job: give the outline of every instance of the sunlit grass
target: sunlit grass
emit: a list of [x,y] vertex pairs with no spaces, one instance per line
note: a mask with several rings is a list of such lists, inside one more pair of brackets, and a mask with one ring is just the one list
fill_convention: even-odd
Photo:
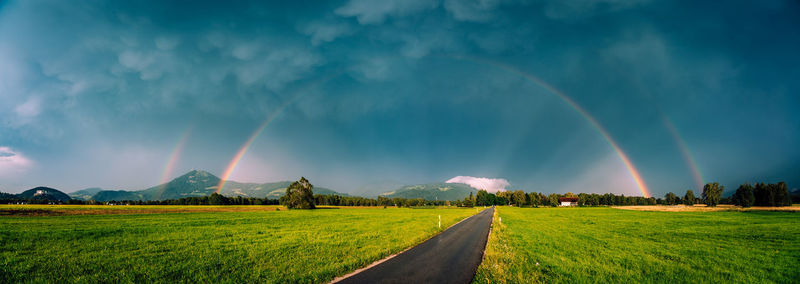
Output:
[[498,209],[497,217],[502,217],[502,226],[495,223],[483,265],[479,269],[474,282],[495,283],[567,282],[571,283],[596,282],[630,283],[637,282],[681,283],[685,282],[748,283],[776,282],[780,283],[797,282],[800,274],[800,214],[788,212],[645,212],[605,208],[540,208],[536,209],[503,207]]
[[[80,215],[0,217],[0,279],[10,282],[34,281],[51,282],[227,282],[325,282],[423,241],[438,232],[438,215],[442,215],[442,228],[446,227],[475,213],[469,209],[342,208],[314,210],[182,213]],[[203,206],[185,206],[195,208]]]

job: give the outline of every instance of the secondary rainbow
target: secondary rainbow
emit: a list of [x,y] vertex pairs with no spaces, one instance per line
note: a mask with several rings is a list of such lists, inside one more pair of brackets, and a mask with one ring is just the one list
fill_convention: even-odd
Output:
[[692,154],[691,153],[689,148],[685,141],[680,135],[676,127],[666,115],[662,114],[663,123],[675,141],[683,157],[685,162],[689,167],[694,179],[696,190],[701,190],[704,184],[704,180],[700,171]]
[[627,154],[621,148],[618,143],[614,140],[610,134],[590,113],[563,92],[550,85],[540,78],[509,65],[503,63],[477,58],[461,56],[452,56],[456,59],[466,60],[477,63],[490,65],[518,75],[530,82],[539,86],[560,98],[579,113],[601,134],[614,150],[627,169],[642,195],[645,197],[652,197],[650,191],[638,170],[634,166]]
[[159,184],[161,188],[155,198],[159,199],[165,188],[166,184],[172,176],[175,167],[180,157],[186,143],[192,131],[192,127],[188,127],[184,132],[173,149],[166,164],[165,164]]

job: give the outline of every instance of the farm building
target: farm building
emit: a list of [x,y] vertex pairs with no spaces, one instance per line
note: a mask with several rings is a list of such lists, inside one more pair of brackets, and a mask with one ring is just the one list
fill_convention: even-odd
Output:
[[562,197],[560,198],[559,199],[559,206],[577,206],[578,204],[578,198],[576,197]]

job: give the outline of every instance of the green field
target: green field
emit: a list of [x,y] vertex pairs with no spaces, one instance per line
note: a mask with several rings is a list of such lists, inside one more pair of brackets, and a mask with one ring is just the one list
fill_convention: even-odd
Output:
[[800,213],[785,212],[648,212],[603,208],[526,208],[498,207],[484,261],[479,268],[475,279],[476,283],[596,282],[629,283],[633,282],[682,283],[686,282],[747,283],[796,283],[800,281]]
[[[38,206],[0,206],[0,211],[16,212],[21,208],[36,211],[38,215],[0,216],[0,282],[281,282],[325,282],[416,244],[437,233],[437,216],[441,215],[443,228],[474,214],[475,209],[350,208],[309,210],[275,211],[276,206],[243,206],[240,212],[233,207],[191,206],[122,207]],[[147,210],[188,211],[204,210],[209,212],[183,213],[140,213]],[[99,215],[95,210],[133,210],[129,215],[117,211]],[[55,210],[64,211],[55,216],[47,216],[46,211]],[[72,215],[68,210],[91,215]]]

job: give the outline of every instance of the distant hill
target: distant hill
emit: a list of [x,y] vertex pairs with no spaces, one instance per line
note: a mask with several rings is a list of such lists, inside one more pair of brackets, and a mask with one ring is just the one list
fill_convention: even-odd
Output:
[[30,189],[16,195],[19,199],[36,199],[58,201],[67,201],[71,199],[68,195],[56,189],[51,188],[47,187],[35,187],[37,188]]
[[[293,182],[287,181],[260,184],[254,183],[241,183],[233,181],[228,181],[223,189],[222,194],[226,196],[234,196],[253,197],[277,199],[284,195],[286,188]],[[347,196],[347,194],[337,192],[327,188],[315,186],[313,190],[314,194]]]
[[216,191],[220,179],[214,175],[208,172],[199,170],[192,170],[181,176],[176,178],[165,184],[155,186],[142,191],[143,196],[148,200],[179,199],[177,198],[188,197],[207,196]]
[[89,199],[91,199],[98,201],[105,201],[118,200],[116,201],[125,200],[149,200],[143,196],[140,191],[136,192],[120,190],[105,190],[97,193]]
[[0,200],[13,200],[17,198],[18,197],[14,194],[2,192],[0,192]]
[[96,188],[88,188],[70,193],[67,194],[74,199],[87,200],[91,199],[94,195],[103,190],[104,189],[95,187]]
[[394,181],[386,180],[382,181],[377,181],[368,183],[359,187],[355,189],[351,192],[352,195],[359,196],[367,198],[375,198],[382,193],[388,192],[402,187],[406,185],[406,184]]
[[476,194],[477,190],[466,184],[454,183],[428,183],[430,184],[425,184],[405,186],[392,191],[380,194],[380,196],[391,198],[399,197],[400,198],[421,198],[427,200],[449,200],[453,201],[463,199],[471,193]]
[[[170,182],[139,191],[100,191],[91,198],[98,201],[123,200],[153,200],[176,199],[186,197],[191,197],[206,196],[215,192],[220,181],[218,177],[208,172],[199,170],[193,170],[185,174],[170,181]],[[286,181],[260,184],[254,183],[241,183],[234,181],[227,181],[224,189],[221,194],[229,197],[234,196],[252,197],[277,199],[285,194],[285,188],[289,186],[292,182]],[[340,195],[345,196],[347,195],[326,188],[318,187],[314,187],[314,194]]]

